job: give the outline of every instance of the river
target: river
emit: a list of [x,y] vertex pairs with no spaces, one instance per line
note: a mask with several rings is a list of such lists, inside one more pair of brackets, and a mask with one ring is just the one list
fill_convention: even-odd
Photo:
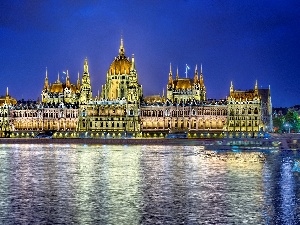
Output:
[[273,151],[269,150],[253,151],[203,151],[200,147],[192,146],[136,145],[113,145],[49,144],[45,145],[37,144],[1,144],[0,151],[0,224],[157,224],[299,224],[300,218],[300,173],[294,170],[295,163],[300,159],[300,153],[296,151]]

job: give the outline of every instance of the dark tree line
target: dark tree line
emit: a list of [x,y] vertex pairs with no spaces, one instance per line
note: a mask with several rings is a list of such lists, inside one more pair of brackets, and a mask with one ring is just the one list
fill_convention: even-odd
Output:
[[277,116],[273,118],[273,125],[275,132],[283,133],[283,132],[287,133],[296,132],[300,132],[300,120],[299,115],[296,111],[292,110],[288,110],[288,112],[284,115]]

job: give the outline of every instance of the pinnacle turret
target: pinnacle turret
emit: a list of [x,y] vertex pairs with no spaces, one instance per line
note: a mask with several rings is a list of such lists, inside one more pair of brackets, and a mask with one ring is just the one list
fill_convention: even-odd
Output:
[[125,50],[123,42],[123,37],[121,37],[121,41],[119,51],[119,55],[120,55],[124,56],[125,54]]

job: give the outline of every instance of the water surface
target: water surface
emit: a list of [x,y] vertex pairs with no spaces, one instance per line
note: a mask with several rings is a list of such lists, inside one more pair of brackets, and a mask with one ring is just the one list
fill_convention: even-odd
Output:
[[300,159],[300,154],[294,151],[274,152],[268,150],[256,152],[202,151],[199,147],[167,146],[150,146],[56,145],[38,145],[22,144],[10,145],[0,145],[0,224],[185,224],[299,224],[300,218],[300,173],[293,171],[294,163]]

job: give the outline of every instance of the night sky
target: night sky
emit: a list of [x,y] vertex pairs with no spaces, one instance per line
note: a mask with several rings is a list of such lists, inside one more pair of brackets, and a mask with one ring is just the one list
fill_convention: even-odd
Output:
[[235,0],[231,1],[223,0],[200,1],[202,0],[170,1],[132,1],[128,0],[120,1],[19,1],[1,0],[0,5],[0,54],[1,58],[0,75],[0,94],[4,95],[7,86],[10,94],[17,99],[37,99],[41,95],[47,66],[49,80],[52,84],[56,80],[59,71],[62,82],[65,78],[64,73],[68,68],[72,83],[76,82],[78,70],[82,75],[84,58],[88,58],[93,93],[94,97],[106,79],[106,73],[114,57],[118,55],[121,35],[123,36],[126,56],[134,55],[139,79],[139,83],[143,85],[144,95],[161,94],[166,87],[170,61],[172,65],[174,78],[178,65],[180,77],[185,77],[185,64],[189,65],[188,77],[193,77],[195,65],[203,63],[203,72],[208,98],[224,98],[229,94],[230,81],[233,81],[234,89],[252,89],[257,79],[259,87],[271,87],[273,107],[300,105],[300,2],[296,0],[269,1],[255,0],[247,1]]

